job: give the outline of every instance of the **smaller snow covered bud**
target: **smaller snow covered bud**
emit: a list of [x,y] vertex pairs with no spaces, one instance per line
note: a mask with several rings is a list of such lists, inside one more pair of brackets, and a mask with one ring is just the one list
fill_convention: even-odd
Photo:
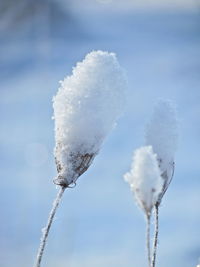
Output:
[[125,89],[127,85],[123,70],[120,66],[114,53],[110,53],[101,51],[93,51],[87,55],[83,61],[78,63],[74,69],[72,75],[67,77],[61,82],[61,86],[53,100],[54,115],[55,123],[55,133],[56,145],[54,153],[57,167],[58,175],[55,183],[66,187],[76,182],[77,178],[86,171],[99,151],[101,145],[105,138],[114,126],[124,107],[125,99]]
[[147,147],[142,147],[136,150],[135,150],[132,163],[130,172],[126,173],[124,176],[125,181],[129,183],[132,191],[138,204],[142,209],[145,212],[146,216],[150,217],[152,209],[158,200],[158,198],[162,190],[163,184],[163,180],[161,177],[161,173],[159,168],[156,154],[154,154],[151,146],[145,146]]
[[174,107],[170,101],[166,100],[160,100],[155,107],[153,115],[151,120],[146,128],[146,133],[145,137],[146,141],[146,145],[151,145],[153,149],[153,152],[157,154],[158,159],[159,167],[161,171],[163,180],[164,180],[163,189],[161,194],[159,198],[158,205],[160,204],[161,200],[169,185],[173,176],[174,170],[174,157],[177,146],[178,132],[177,127],[178,129],[177,122],[176,111]]

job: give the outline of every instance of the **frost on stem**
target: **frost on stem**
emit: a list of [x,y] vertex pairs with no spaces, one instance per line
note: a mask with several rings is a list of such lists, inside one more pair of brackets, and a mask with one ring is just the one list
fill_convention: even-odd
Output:
[[161,173],[157,162],[157,158],[156,154],[154,154],[151,146],[145,146],[147,147],[142,147],[138,149],[134,152],[133,160],[130,172],[126,173],[124,177],[126,181],[130,184],[131,189],[133,192],[136,200],[141,209],[143,210],[148,218],[151,216],[152,209],[158,200],[158,198],[162,190],[163,185],[163,181],[161,177]]
[[56,95],[53,99],[53,103],[55,124],[55,134],[56,144],[54,154],[57,167],[58,176],[54,183],[64,186],[67,186],[76,182],[77,178],[86,171],[97,154],[105,137],[114,126],[117,118],[120,116],[124,106],[124,93],[126,85],[126,80],[123,72],[116,58],[115,54],[101,51],[93,51],[87,55],[83,61],[78,63],[74,69],[72,75],[67,77],[59,83],[61,84]]
[[62,83],[56,95],[53,99],[53,103],[55,124],[55,138],[56,144],[54,152],[58,175],[54,182],[61,186],[51,211],[46,225],[44,229],[37,255],[35,267],[40,267],[49,231],[59,204],[66,187],[76,182],[77,178],[87,170],[98,152],[103,141],[108,133],[114,126],[117,118],[119,117],[124,106],[126,82],[123,72],[116,58],[115,54],[101,51],[93,51],[87,55],[85,59],[76,65],[71,76],[66,77]]
[[146,141],[146,145],[151,145],[153,149],[153,152],[157,154],[159,167],[161,171],[163,180],[163,187],[162,192],[159,197],[157,205],[159,205],[161,201],[163,196],[169,185],[173,176],[174,170],[174,157],[177,146],[177,141],[178,137],[177,130],[177,122],[176,111],[174,107],[170,101],[166,100],[160,100],[155,107],[153,115],[151,120],[146,128],[146,133],[145,137]]
[[153,153],[152,146],[146,146],[138,149],[134,152],[134,154],[130,172],[126,173],[124,176],[125,180],[129,183],[132,191],[133,191],[136,201],[140,207],[144,212],[146,216],[147,221],[146,240],[146,244],[148,256],[149,267],[151,266],[151,260],[150,237],[150,220],[152,209],[155,205],[162,190],[163,186],[163,180],[161,177],[161,172],[159,166],[158,167],[157,155]]

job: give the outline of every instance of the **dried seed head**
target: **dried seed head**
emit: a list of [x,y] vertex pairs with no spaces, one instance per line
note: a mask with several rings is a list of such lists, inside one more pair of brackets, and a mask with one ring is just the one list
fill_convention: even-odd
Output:
[[153,115],[151,120],[146,128],[145,141],[146,145],[151,145],[153,149],[153,152],[157,154],[158,162],[161,172],[163,180],[163,188],[162,192],[159,197],[158,204],[159,205],[161,201],[163,196],[167,189],[170,183],[173,176],[174,170],[174,157],[177,146],[178,132],[177,127],[178,129],[177,122],[176,111],[174,107],[170,101],[166,100],[160,100],[155,107]]
[[[55,157],[55,160],[57,168],[58,176],[54,181],[55,184],[67,187],[72,183],[76,183],[75,182],[79,176],[81,176],[89,167],[93,160],[95,156],[95,154],[91,154],[85,153],[87,154],[82,154],[78,152],[79,153],[74,154],[72,153],[69,158],[68,165],[69,163],[70,167],[69,169],[68,166],[69,165],[63,166],[59,163]],[[67,176],[71,177],[71,183],[68,183],[68,180],[61,174],[66,172]],[[61,169],[64,167],[66,170]],[[70,172],[71,170],[71,174]]]
[[69,187],[70,183],[75,183],[78,177],[86,171],[99,151],[102,143],[107,135],[114,126],[117,118],[120,116],[124,107],[126,82],[123,71],[118,62],[115,54],[101,51],[93,51],[87,55],[83,61],[78,63],[73,70],[73,74],[65,78],[62,82],[57,94],[54,98],[53,102],[55,125],[55,137],[56,139],[55,154],[58,176],[54,183]]
[[134,194],[137,202],[139,206],[140,206],[147,216],[150,216],[153,206],[155,205],[162,190],[163,184],[163,180],[161,176],[160,170],[158,166],[157,158],[156,154],[154,154],[151,145],[146,147],[142,147],[138,149],[134,152],[133,160],[130,172],[124,175],[125,180],[129,183]]

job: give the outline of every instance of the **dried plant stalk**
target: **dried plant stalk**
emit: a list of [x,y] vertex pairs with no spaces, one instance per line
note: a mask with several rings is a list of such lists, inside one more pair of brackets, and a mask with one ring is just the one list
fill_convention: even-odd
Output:
[[70,187],[75,184],[77,179],[86,171],[99,151],[104,140],[108,134],[113,128],[122,111],[124,110],[125,98],[125,91],[127,84],[123,69],[120,67],[115,54],[101,51],[93,51],[87,55],[83,61],[78,63],[74,69],[73,67],[72,75],[68,76],[62,81],[57,93],[53,99],[53,103],[55,124],[55,137],[56,145],[54,153],[58,174],[54,182],[61,187],[59,192],[53,204],[46,227],[44,229],[37,256],[35,267],[40,267],[41,262],[50,228],[57,209],[65,189]]
[[[57,160],[56,161],[56,162],[58,173],[58,178],[54,180],[55,183],[60,186],[60,189],[58,193],[56,198],[53,203],[52,209],[50,212],[46,227],[43,229],[43,233],[37,255],[36,262],[34,266],[35,267],[40,267],[41,262],[44,251],[48,236],[53,220],[62,197],[65,190],[65,189],[71,187],[69,186],[71,185],[67,184],[67,180],[62,178],[62,176],[59,176],[59,172],[62,171],[61,166]],[[95,154],[86,154],[76,153],[71,156],[72,165],[74,169],[74,173],[76,174],[75,178],[76,178],[83,174],[89,167],[92,161],[95,156]]]
[[159,224],[159,205],[157,205],[159,204],[155,205],[155,231],[153,245],[153,251],[152,256],[151,267],[155,267],[156,260],[157,248],[158,240]]
[[64,192],[66,188],[67,187],[62,186],[59,191],[56,197],[56,198],[53,203],[52,210],[50,212],[48,220],[46,225],[44,229],[43,227],[42,233],[43,232],[38,251],[35,265],[33,266],[36,267],[40,267],[41,262],[47,240],[48,236],[53,220],[62,197]]
[[146,245],[148,256],[148,261],[149,267],[151,267],[151,255],[150,240],[150,215],[147,215],[146,218],[146,228],[147,226],[146,231]]

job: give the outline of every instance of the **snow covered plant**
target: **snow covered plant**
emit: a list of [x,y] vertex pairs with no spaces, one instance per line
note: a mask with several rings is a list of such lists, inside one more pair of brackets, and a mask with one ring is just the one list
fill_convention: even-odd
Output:
[[145,213],[147,221],[147,235],[146,242],[148,254],[149,267],[151,262],[150,251],[150,219],[153,207],[154,207],[158,200],[158,198],[162,190],[163,184],[163,180],[161,177],[161,173],[157,161],[157,155],[153,153],[153,150],[151,146],[147,146],[137,149],[134,154],[130,172],[126,173],[124,176],[125,180],[130,184],[131,189],[134,194],[136,201],[140,207]]
[[[174,172],[174,157],[177,145],[177,140],[178,136],[177,131],[177,121],[175,109],[170,101],[164,100],[160,100],[155,107],[155,109],[151,120],[146,128],[145,140],[146,146],[135,151],[131,171],[125,175],[125,179],[130,185],[133,192],[134,192],[135,198],[140,207],[144,210],[147,218],[147,245],[149,266],[155,267],[156,254],[158,238],[158,218],[159,206],[164,195],[172,179]],[[152,210],[155,206],[155,233],[154,237],[152,257],[151,258],[150,243],[150,219]]]
[[145,141],[146,145],[151,145],[155,154],[156,152],[158,159],[158,164],[161,171],[161,175],[163,180],[163,186],[157,202],[155,206],[155,234],[153,247],[152,264],[153,267],[155,266],[156,254],[158,238],[158,232],[159,206],[166,191],[173,177],[175,165],[174,158],[177,146],[178,132],[178,125],[175,107],[173,105],[170,100],[160,100],[155,107],[153,115],[151,120],[147,126],[146,129]]
[[135,198],[138,204],[145,213],[148,218],[151,216],[152,209],[155,205],[162,190],[163,185],[163,181],[161,177],[161,173],[157,163],[157,155],[153,153],[153,150],[151,146],[145,146],[135,150],[132,163],[130,172],[126,173],[124,177],[126,181],[130,184],[131,189],[135,195]]
[[124,107],[126,80],[123,72],[116,58],[115,54],[101,51],[93,51],[87,55],[83,61],[78,63],[74,69],[72,75],[67,77],[59,83],[61,84],[56,95],[53,99],[53,103],[55,124],[55,138],[56,144],[54,153],[58,174],[54,182],[61,187],[49,217],[47,225],[44,229],[39,249],[35,266],[39,267],[41,261],[49,230],[61,198],[66,188],[75,183],[79,176],[83,174],[88,168],[99,151],[104,139],[114,126]]
[[86,56],[86,58],[73,69],[73,75],[65,78],[62,82],[57,94],[53,100],[55,124],[55,133],[56,139],[55,156],[58,173],[58,177],[55,182],[60,185],[68,186],[72,183],[75,183],[78,177],[85,172],[98,152],[104,139],[113,127],[124,106],[124,95],[125,79],[121,68],[116,58],[115,54],[99,51],[92,52]]
[[159,167],[162,173],[162,177],[164,182],[163,187],[162,193],[160,195],[158,200],[157,205],[159,205],[161,201],[163,196],[167,189],[173,177],[175,164],[174,162],[174,158],[177,146],[177,141],[178,137],[177,130],[177,120],[175,108],[171,102],[167,100],[160,100],[155,107],[153,115],[151,120],[147,126],[146,129],[145,141],[146,145],[150,145],[153,147],[153,151],[157,154],[158,158]]

